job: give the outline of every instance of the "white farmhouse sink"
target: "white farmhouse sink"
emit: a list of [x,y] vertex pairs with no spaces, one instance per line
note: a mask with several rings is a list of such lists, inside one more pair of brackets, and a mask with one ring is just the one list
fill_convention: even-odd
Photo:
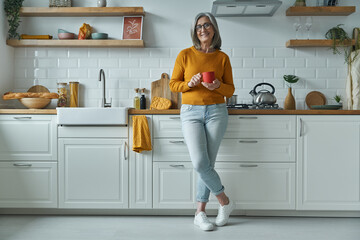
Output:
[[128,121],[127,122],[128,116],[128,108],[124,107],[103,108],[97,107],[87,107],[83,108],[57,108],[57,121],[58,125],[127,125]]

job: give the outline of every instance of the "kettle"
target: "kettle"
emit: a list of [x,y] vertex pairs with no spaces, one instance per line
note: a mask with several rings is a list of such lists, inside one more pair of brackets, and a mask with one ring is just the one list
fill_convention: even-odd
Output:
[[[253,96],[253,104],[259,105],[262,104],[275,104],[277,100],[274,94],[275,93],[275,89],[274,86],[268,83],[260,83],[256,85],[255,86],[249,93],[249,94]],[[260,91],[256,92],[256,88],[263,85],[267,85],[271,87],[272,88],[272,92],[269,91],[265,89],[261,89]]]

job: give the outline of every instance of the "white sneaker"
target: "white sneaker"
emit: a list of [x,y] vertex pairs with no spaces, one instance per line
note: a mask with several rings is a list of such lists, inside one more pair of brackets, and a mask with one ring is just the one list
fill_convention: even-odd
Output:
[[199,212],[199,213],[195,215],[194,222],[194,224],[200,228],[201,229],[205,231],[209,231],[213,230],[214,226],[209,220],[207,217],[205,212]]
[[218,214],[216,218],[215,224],[218,226],[223,226],[228,223],[229,217],[231,213],[235,208],[235,203],[229,199],[229,201],[228,205],[221,206],[221,204],[219,207]]

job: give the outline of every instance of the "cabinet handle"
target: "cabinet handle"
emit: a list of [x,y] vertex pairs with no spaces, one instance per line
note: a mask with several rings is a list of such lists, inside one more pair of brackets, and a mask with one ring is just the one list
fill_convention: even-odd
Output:
[[175,144],[183,144],[186,142],[182,141],[169,141],[170,143]]
[[18,167],[30,167],[33,165],[31,164],[24,164],[17,163],[13,164],[13,166]]
[[182,165],[170,165],[171,167],[178,168],[184,168],[186,166]]
[[258,119],[258,117],[239,117],[239,119]]
[[303,135],[303,122],[301,118],[300,119],[300,131],[299,136],[302,137]]
[[169,117],[169,119],[176,120],[180,120],[180,117]]
[[256,164],[241,164],[240,167],[258,167],[258,165]]
[[128,150],[127,152],[128,145],[126,141],[125,142],[124,146],[125,144],[124,149],[124,159],[127,160],[128,158]]
[[14,117],[14,119],[19,120],[32,119],[32,117]]
[[240,140],[239,143],[257,143],[259,142],[255,140],[251,141]]

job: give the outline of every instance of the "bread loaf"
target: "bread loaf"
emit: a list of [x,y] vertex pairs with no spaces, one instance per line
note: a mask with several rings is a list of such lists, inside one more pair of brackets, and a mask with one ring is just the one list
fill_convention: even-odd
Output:
[[3,95],[3,99],[6,100],[13,99],[30,98],[41,98],[52,99],[56,99],[58,98],[58,94],[56,93],[40,92],[36,93],[32,92],[18,93],[8,92]]
[[151,102],[150,109],[154,109],[161,110],[169,109],[170,108],[172,103],[171,102],[171,101],[165,98],[159,97],[153,97]]

